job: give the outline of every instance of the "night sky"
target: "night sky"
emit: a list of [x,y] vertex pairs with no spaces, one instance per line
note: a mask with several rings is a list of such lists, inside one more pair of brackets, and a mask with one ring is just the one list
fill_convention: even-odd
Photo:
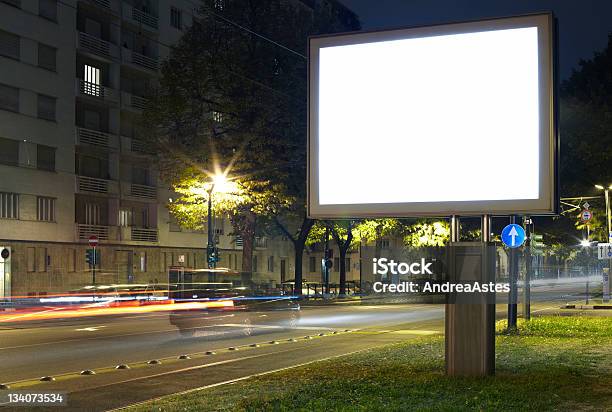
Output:
[[368,30],[382,28],[423,25],[512,15],[553,10],[559,24],[560,64],[560,74],[562,79],[566,79],[577,66],[580,59],[590,59],[595,51],[601,50],[606,46],[608,33],[612,32],[612,1],[608,0],[402,0],[340,0],[348,7],[357,13],[364,29]]

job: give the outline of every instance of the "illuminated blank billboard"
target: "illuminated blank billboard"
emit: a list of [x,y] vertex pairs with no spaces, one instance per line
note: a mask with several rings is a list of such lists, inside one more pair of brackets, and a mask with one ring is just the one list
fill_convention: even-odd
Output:
[[555,158],[556,140],[554,116],[553,41],[553,17],[549,14],[426,27],[314,37],[309,40],[309,215],[313,217],[343,217],[496,214],[550,214],[556,210]]

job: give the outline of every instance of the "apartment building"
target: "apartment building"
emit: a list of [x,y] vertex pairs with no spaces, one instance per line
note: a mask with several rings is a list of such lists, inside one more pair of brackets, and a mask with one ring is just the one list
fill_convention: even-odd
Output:
[[[151,150],[140,140],[135,126],[146,103],[146,90],[155,84],[160,61],[169,54],[169,48],[194,21],[198,0],[0,0],[0,250],[8,250],[8,257],[0,257],[0,297],[45,294],[73,289],[92,283],[91,267],[86,261],[89,237],[95,235],[99,239],[100,263],[96,277],[97,283],[165,282],[168,266],[205,267],[206,232],[184,230],[174,223],[165,205],[171,194],[160,180],[150,160]],[[254,256],[254,271],[273,281],[285,280],[293,270],[293,251],[289,242],[280,239],[258,239]],[[216,231],[222,259],[219,265],[235,269],[241,268],[241,245],[226,220],[218,219]],[[320,269],[313,270],[312,261],[304,258],[304,273],[314,280],[320,277]],[[215,4],[222,9],[223,0]]]

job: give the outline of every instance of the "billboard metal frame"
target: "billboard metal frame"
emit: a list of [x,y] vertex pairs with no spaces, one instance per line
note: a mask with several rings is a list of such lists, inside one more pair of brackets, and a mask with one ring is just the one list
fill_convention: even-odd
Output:
[[[373,31],[362,31],[310,37],[308,41],[309,64],[308,69],[309,90],[308,95],[308,170],[307,197],[308,217],[315,218],[339,219],[344,218],[374,217],[461,216],[525,214],[533,216],[559,214],[559,189],[558,166],[559,159],[558,106],[558,85],[557,24],[552,12],[508,17],[434,25]],[[424,202],[348,204],[320,204],[318,188],[318,80],[319,48],[442,35],[520,28],[537,26],[538,30],[540,117],[540,170],[538,199],[487,200]],[[475,159],[484,164],[487,159]],[[483,168],[483,173],[490,172]]]

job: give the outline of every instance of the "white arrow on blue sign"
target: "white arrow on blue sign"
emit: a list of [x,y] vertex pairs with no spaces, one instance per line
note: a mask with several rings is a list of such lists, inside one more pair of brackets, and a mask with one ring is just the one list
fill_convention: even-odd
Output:
[[517,224],[510,224],[505,227],[502,231],[501,236],[502,242],[507,246],[511,248],[516,248],[521,246],[525,241],[526,236],[523,227]]

